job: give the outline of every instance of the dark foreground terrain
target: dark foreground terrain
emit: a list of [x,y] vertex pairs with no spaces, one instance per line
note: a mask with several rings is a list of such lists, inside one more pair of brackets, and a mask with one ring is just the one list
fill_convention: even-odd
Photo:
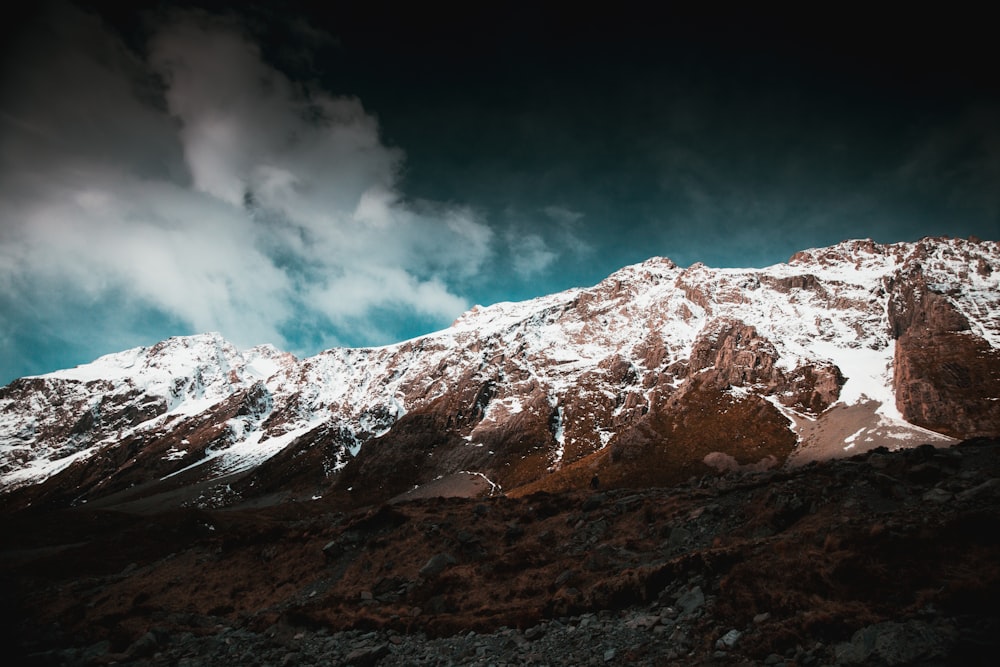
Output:
[[0,564],[4,664],[53,665],[513,665],[616,664],[903,665],[996,664],[1000,621],[1000,440],[978,440],[947,449],[879,450],[855,458],[785,470],[703,477],[674,488],[602,489],[512,498],[418,499],[340,513],[330,499],[287,503],[267,508],[214,510],[192,508],[144,516],[87,508],[44,513],[21,512],[1,519]]

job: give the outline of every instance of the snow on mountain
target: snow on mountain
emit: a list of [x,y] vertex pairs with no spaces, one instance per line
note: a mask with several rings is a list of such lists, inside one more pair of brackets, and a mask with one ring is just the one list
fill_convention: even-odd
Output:
[[[305,451],[321,440],[331,452],[326,474],[337,474],[364,446],[392,448],[430,427],[441,442],[455,442],[447,466],[511,482],[542,473],[520,461],[539,461],[543,471],[556,471],[620,441],[629,428],[653,429],[654,416],[674,409],[709,383],[737,403],[761,396],[785,418],[805,459],[884,445],[949,440],[926,427],[947,405],[947,396],[929,395],[926,385],[939,383],[913,351],[930,340],[975,340],[984,364],[974,368],[991,387],[1000,342],[1000,243],[927,238],[919,242],[882,245],[860,240],[797,253],[788,263],[760,269],[714,269],[698,264],[683,269],[664,257],[623,268],[592,288],[575,289],[527,301],[472,308],[446,330],[394,345],[359,349],[335,348],[300,361],[267,345],[241,352],[217,334],[172,338],[152,346],[108,355],[81,367],[16,381],[0,391],[0,489],[35,484],[126,441],[139,453],[158,442],[157,474],[164,479],[197,473],[204,479],[257,468],[281,451]],[[980,402],[964,419],[972,435],[994,427],[1000,405]]]

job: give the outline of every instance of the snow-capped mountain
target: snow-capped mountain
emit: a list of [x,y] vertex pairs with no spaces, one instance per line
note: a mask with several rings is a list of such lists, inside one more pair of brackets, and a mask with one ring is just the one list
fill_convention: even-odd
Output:
[[0,390],[0,486],[12,506],[189,497],[193,489],[220,504],[278,493],[337,494],[360,501],[377,500],[447,481],[514,493],[586,484],[597,473],[603,484],[664,483],[709,470],[772,465],[854,453],[882,445],[892,447],[1000,434],[1000,242],[926,238],[887,246],[860,240],[797,253],[788,263],[759,269],[682,268],[662,257],[624,268],[590,289],[576,289],[524,302],[473,308],[446,330],[384,348],[332,349],[302,361],[266,345],[241,352],[216,334],[185,337],[106,356],[81,367],[16,381]]

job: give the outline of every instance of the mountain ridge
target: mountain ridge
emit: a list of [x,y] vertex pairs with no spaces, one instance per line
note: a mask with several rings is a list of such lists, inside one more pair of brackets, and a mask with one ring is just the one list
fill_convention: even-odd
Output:
[[711,269],[699,263],[683,269],[664,257],[625,267],[591,288],[577,288],[523,302],[474,307],[443,331],[377,348],[335,348],[301,360],[267,345],[240,352],[217,333],[182,337],[100,358],[77,368],[14,381],[0,390],[0,489],[12,509],[42,502],[70,504],[116,496],[120,501],[182,487],[216,487],[203,502],[242,503],[267,492],[303,497],[338,493],[346,503],[377,502],[431,482],[480,476],[489,483],[487,492],[567,488],[586,483],[595,474],[610,484],[669,483],[707,469],[771,465],[855,453],[884,444],[942,443],[1000,433],[1000,243],[943,238],[882,245],[865,239],[798,252],[786,263],[760,269]]

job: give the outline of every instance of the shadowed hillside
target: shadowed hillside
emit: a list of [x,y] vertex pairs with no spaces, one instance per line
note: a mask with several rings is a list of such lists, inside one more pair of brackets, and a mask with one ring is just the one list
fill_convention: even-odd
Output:
[[24,512],[4,518],[1,556],[7,641],[27,664],[241,665],[412,664],[991,664],[1000,622],[995,606],[1000,585],[1000,441],[981,440],[946,449],[876,450],[857,457],[786,470],[738,471],[697,476],[678,486],[534,493],[517,498],[417,498],[343,513],[327,499],[252,509],[211,510],[185,509],[142,516],[88,509]]

